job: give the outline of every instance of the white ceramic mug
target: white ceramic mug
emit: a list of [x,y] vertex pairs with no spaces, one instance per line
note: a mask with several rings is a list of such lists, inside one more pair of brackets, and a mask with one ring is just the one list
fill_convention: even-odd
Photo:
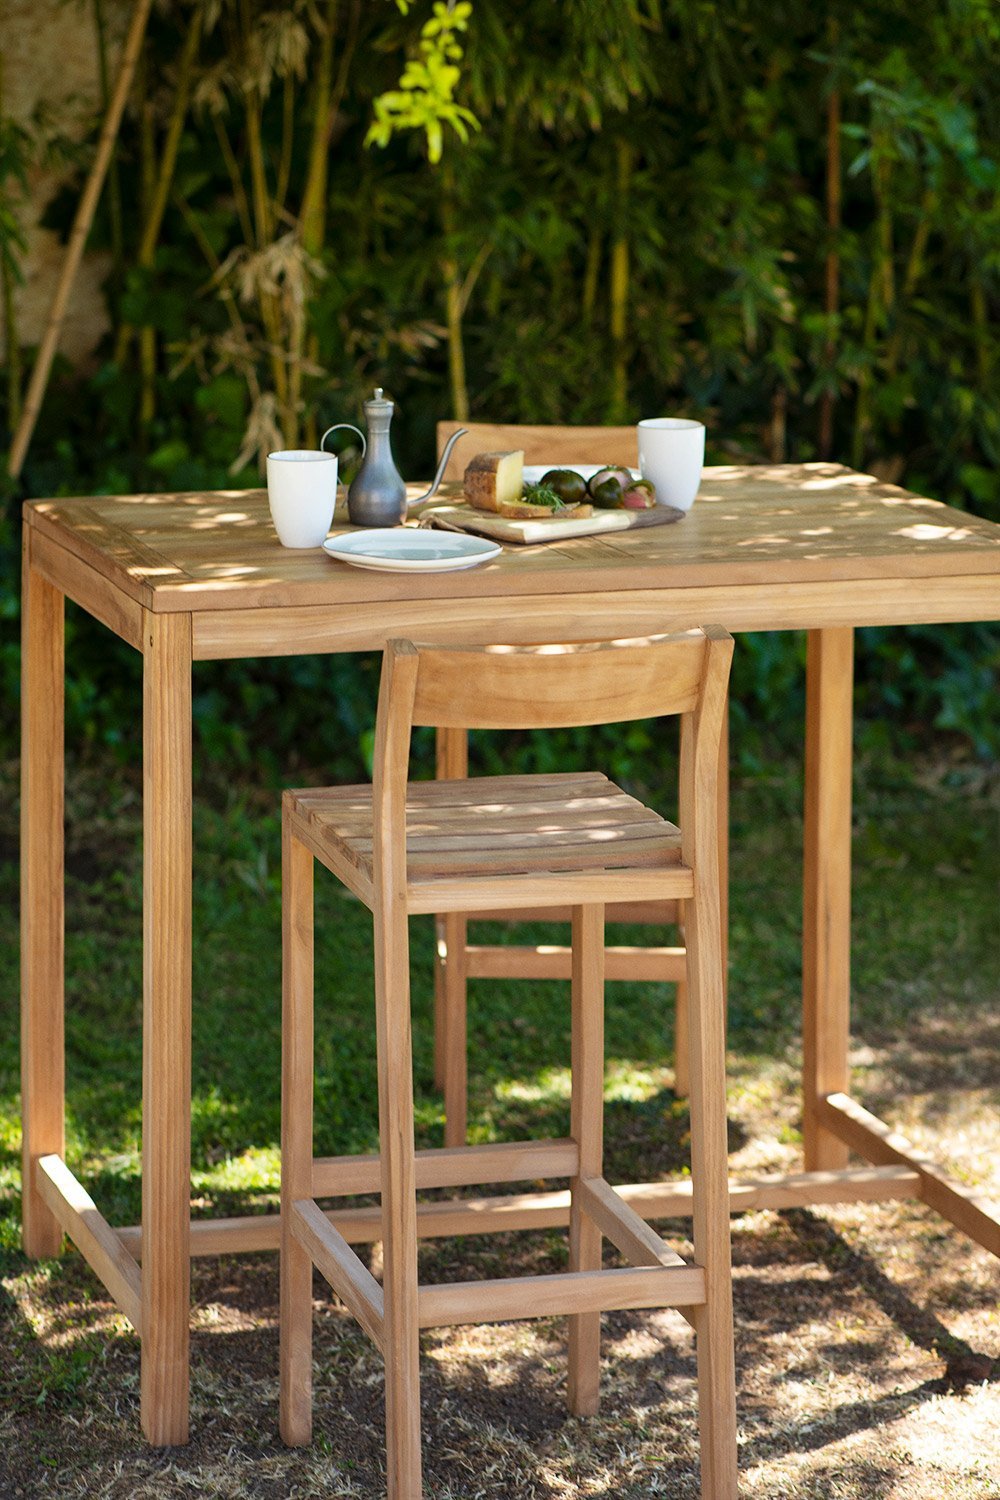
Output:
[[701,422],[684,418],[652,418],[640,420],[637,427],[640,471],[655,487],[657,502],[684,511],[690,510],[698,492],[704,462],[705,426]]
[[320,449],[280,450],[267,455],[267,487],[271,516],[280,541],[285,547],[299,549],[320,547],[327,536],[332,523],[336,501],[338,466],[337,454],[324,452],[323,445],[329,433],[347,426],[361,438],[363,453],[367,447],[364,435],[351,424],[336,424],[323,434]]
[[331,527],[336,499],[338,464],[337,455],[315,450],[282,450],[267,455],[267,487],[271,516],[280,541],[284,547],[299,549],[314,548],[322,545]]

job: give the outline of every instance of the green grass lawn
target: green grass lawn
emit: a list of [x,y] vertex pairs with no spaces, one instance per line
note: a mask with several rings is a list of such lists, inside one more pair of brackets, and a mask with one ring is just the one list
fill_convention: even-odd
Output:
[[[967,1088],[989,1113],[998,1103],[995,1023],[1000,965],[998,786],[987,774],[940,765],[917,772],[890,763],[860,761],[855,783],[854,1040],[858,1095],[916,1134],[933,1123],[922,1106]],[[194,984],[193,1191],[196,1215],[273,1209],[279,1182],[280,925],[280,828],[276,792],[205,778],[197,795]],[[67,1157],[112,1223],[135,1222],[140,1208],[141,804],[135,772],[100,765],[72,770],[68,795],[67,1028]],[[778,761],[768,773],[737,778],[733,789],[730,1007],[731,1117],[734,1164],[754,1170],[795,1167],[799,1143],[795,1072],[799,1044],[801,795],[798,767]],[[63,1278],[79,1312],[100,1292],[77,1260],[31,1271],[20,1253],[18,1220],[17,891],[14,766],[2,770],[0,898],[0,1260],[18,1354],[3,1380],[6,1399],[74,1411],[109,1356],[105,1331],[53,1343],[23,1315],[24,1304]],[[561,983],[478,981],[470,990],[470,1131],[480,1141],[568,1130],[569,994]],[[369,917],[324,870],[317,873],[317,1151],[323,1154],[374,1149],[376,1121]],[[687,1111],[672,1093],[672,993],[669,986],[609,985],[607,1046],[608,1176],[625,1181],[683,1167]],[[443,1111],[432,1082],[430,919],[412,925],[418,1143],[440,1143]],[[975,1180],[979,1159],[996,1161],[978,1115],[955,1168]],[[640,929],[620,940],[643,941]]]

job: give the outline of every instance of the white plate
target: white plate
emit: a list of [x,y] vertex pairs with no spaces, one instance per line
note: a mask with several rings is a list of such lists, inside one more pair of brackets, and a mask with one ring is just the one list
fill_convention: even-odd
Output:
[[323,543],[324,550],[332,557],[354,566],[376,570],[400,572],[439,572],[470,568],[500,555],[502,548],[496,542],[476,536],[401,526],[340,534],[329,538]]
[[[568,464],[552,463],[545,465],[525,465],[523,471],[523,478],[526,483],[538,483],[545,474],[556,468],[569,470],[579,474],[586,480],[603,468],[614,466],[604,465]],[[633,478],[641,478],[639,469],[630,469]]]

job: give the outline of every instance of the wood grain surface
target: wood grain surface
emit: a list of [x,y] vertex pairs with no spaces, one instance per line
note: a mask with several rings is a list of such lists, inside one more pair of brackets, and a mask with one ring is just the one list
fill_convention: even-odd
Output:
[[[24,507],[28,524],[95,569],[120,591],[155,612],[237,610],[490,597],[764,584],[770,587],[976,575],[997,575],[1000,600],[1000,526],[834,464],[706,468],[699,500],[677,525],[505,550],[495,562],[454,574],[373,573],[334,561],[319,549],[300,551],[282,548],[273,531],[263,490],[33,501]],[[912,619],[923,619],[920,591],[912,591]],[[956,607],[983,615],[984,604],[967,601]],[[334,531],[348,530],[337,518]]]

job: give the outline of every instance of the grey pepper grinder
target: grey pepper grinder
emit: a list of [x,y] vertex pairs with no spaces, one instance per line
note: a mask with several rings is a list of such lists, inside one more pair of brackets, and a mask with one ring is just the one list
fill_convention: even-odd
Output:
[[436,492],[455,441],[466,432],[464,428],[457,430],[450,439],[442,456],[435,479],[427,491],[407,502],[405,483],[396,467],[392,453],[390,429],[395,404],[385,397],[382,388],[376,388],[373,397],[364,403],[368,440],[363,462],[348,491],[348,514],[352,524],[367,527],[389,527],[399,525],[404,519],[408,508],[426,501]]

